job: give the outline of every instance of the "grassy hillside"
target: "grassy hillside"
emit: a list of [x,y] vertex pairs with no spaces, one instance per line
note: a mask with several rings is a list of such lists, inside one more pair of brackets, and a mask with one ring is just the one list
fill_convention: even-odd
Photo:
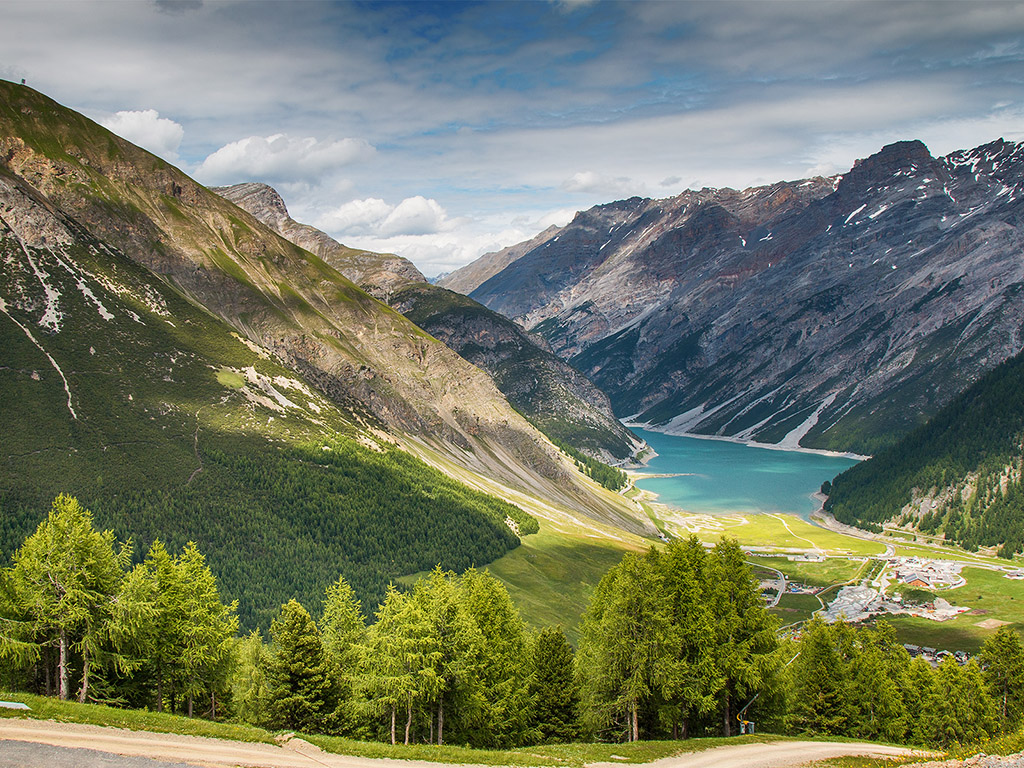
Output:
[[[254,344],[249,343],[117,251],[81,233],[58,250],[25,247],[14,231],[0,224],[0,300],[0,344],[6,352],[0,374],[0,400],[17,406],[0,409],[0,430],[4,435],[0,480],[0,554],[4,562],[44,516],[57,492],[73,493],[95,512],[98,524],[134,541],[138,557],[157,536],[176,548],[193,539],[208,556],[228,598],[238,598],[243,623],[265,625],[281,603],[294,596],[315,608],[325,586],[344,573],[370,609],[378,603],[389,580],[436,565],[457,569],[494,560],[519,543],[505,518],[513,519],[524,534],[536,529],[536,522],[517,507],[463,486],[401,451],[367,440],[359,423]],[[58,232],[59,220],[34,211]]]

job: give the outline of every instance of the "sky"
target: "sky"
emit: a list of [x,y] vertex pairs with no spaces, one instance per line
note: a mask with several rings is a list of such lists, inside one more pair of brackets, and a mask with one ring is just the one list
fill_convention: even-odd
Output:
[[296,220],[319,227],[347,245],[400,254],[412,260],[428,277],[457,268],[485,253],[525,240],[552,224],[566,224],[577,210],[635,195],[662,198],[707,186],[738,188],[841,172],[893,140],[922,139],[936,156],[998,139],[1024,140],[1024,2],[883,1],[575,0],[353,2],[210,0],[0,0],[0,79],[20,80],[177,165],[207,186],[262,180],[278,189]]

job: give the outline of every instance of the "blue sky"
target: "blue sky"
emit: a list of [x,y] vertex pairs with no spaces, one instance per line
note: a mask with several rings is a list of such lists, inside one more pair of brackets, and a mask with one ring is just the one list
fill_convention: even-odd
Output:
[[937,156],[999,138],[1024,140],[1024,4],[1017,2],[792,2],[668,1],[373,2],[109,1],[4,1],[0,26],[0,76],[28,84],[174,162],[205,184],[265,181],[281,191],[294,218],[317,225],[347,244],[405,254],[428,275],[455,268],[486,252],[525,239],[552,223],[565,223],[575,210],[633,195],[667,197],[702,185],[738,187],[847,171],[854,161],[893,141],[920,137]]

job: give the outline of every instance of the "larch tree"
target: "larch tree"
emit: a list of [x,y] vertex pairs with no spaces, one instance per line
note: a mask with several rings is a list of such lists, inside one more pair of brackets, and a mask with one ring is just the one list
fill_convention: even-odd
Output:
[[419,605],[411,597],[389,586],[384,602],[378,609],[375,622],[368,632],[366,657],[360,687],[372,710],[388,717],[391,744],[397,743],[397,716],[401,707],[405,711],[404,742],[409,744],[414,708],[417,704],[432,702],[437,695],[440,687],[437,668],[440,662],[441,654],[432,626]]
[[10,576],[16,607],[31,620],[35,644],[54,644],[57,648],[57,687],[59,699],[68,699],[70,653],[76,649],[81,657],[82,675],[77,698],[84,702],[88,697],[91,666],[109,627],[114,610],[114,602],[130,559],[130,543],[117,546],[112,531],[99,532],[94,529],[92,513],[81,506],[75,498],[63,494],[56,497],[48,516],[15,554]]
[[640,739],[640,707],[653,693],[662,674],[672,629],[665,606],[664,591],[656,550],[652,549],[645,557],[630,553],[602,579],[583,618],[577,668],[586,725],[595,733],[618,725],[629,742]]
[[781,663],[774,651],[779,647],[776,632],[777,622],[767,611],[759,586],[736,541],[723,538],[715,547],[709,559],[708,577],[710,601],[716,633],[716,664],[723,681],[719,694],[724,736],[732,735],[732,721],[740,707],[770,686]]
[[695,536],[686,541],[674,540],[666,547],[662,561],[663,581],[671,630],[666,649],[667,657],[660,683],[660,691],[664,704],[661,709],[662,719],[670,726],[674,738],[687,738],[691,717],[705,715],[715,707],[717,693],[725,680],[716,668],[715,649],[715,632],[711,607],[707,598],[709,587],[707,571],[708,557],[703,545]]
[[1018,633],[1009,627],[1005,626],[999,628],[994,635],[986,639],[980,654],[984,677],[996,706],[996,714],[1003,730],[1013,730],[1020,726],[1024,717],[1024,646]]
[[423,612],[430,627],[432,642],[438,650],[431,667],[437,682],[435,732],[437,745],[443,744],[447,717],[456,717],[456,724],[465,728],[477,722],[485,705],[479,674],[482,656],[485,651],[482,635],[476,623],[462,604],[454,584],[455,575],[435,568],[429,576],[416,583],[412,597]]
[[237,601],[227,606],[221,601],[216,580],[194,542],[189,542],[176,560],[181,593],[180,608],[177,614],[177,633],[182,641],[180,662],[187,700],[187,715],[193,716],[194,701],[197,695],[204,695],[208,690],[211,697],[211,714],[216,715],[216,689],[227,677],[222,665],[230,656],[230,640],[238,631]]
[[524,743],[531,717],[531,701],[529,693],[529,674],[526,636],[524,624],[507,591],[498,580],[485,571],[469,569],[459,577],[457,594],[460,603],[479,629],[484,649],[477,672],[483,704],[481,714],[475,727],[469,729],[468,738],[474,745],[493,748],[505,748]]
[[366,631],[361,605],[352,588],[342,575],[338,580],[326,588],[321,619],[319,623],[325,648],[339,695],[339,710],[336,714],[337,724],[342,731],[352,730],[355,719],[352,704],[356,683],[359,676]]

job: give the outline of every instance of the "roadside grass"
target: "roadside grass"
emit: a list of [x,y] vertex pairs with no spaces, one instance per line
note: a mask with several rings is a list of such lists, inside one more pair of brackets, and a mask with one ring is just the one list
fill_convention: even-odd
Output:
[[963,650],[974,653],[978,651],[985,640],[996,632],[995,628],[987,629],[976,625],[990,619],[1006,622],[1018,632],[1024,631],[1024,582],[1004,578],[1002,573],[980,568],[965,567],[962,572],[967,584],[956,589],[939,591],[935,593],[954,605],[967,607],[971,610],[945,622],[936,622],[917,617],[903,616],[885,617],[895,627],[901,641],[948,650]]
[[757,734],[745,736],[690,739],[685,741],[646,741],[616,744],[606,743],[579,743],[531,746],[506,751],[498,750],[481,750],[458,746],[414,745],[400,745],[354,741],[350,739],[302,734],[302,738],[328,752],[367,758],[386,758],[464,764],[514,766],[564,766],[568,768],[577,768],[597,762],[632,764],[644,763],[681,754],[706,750],[721,746],[748,743],[765,743],[794,740],[790,737],[767,734]]
[[0,700],[23,703],[29,706],[30,710],[20,710],[0,708],[0,718],[12,718],[50,720],[58,722],[87,724],[132,730],[208,737],[247,742],[274,743],[273,734],[266,730],[252,726],[213,721],[145,710],[125,709],[98,704],[86,704],[30,694],[0,692]]

